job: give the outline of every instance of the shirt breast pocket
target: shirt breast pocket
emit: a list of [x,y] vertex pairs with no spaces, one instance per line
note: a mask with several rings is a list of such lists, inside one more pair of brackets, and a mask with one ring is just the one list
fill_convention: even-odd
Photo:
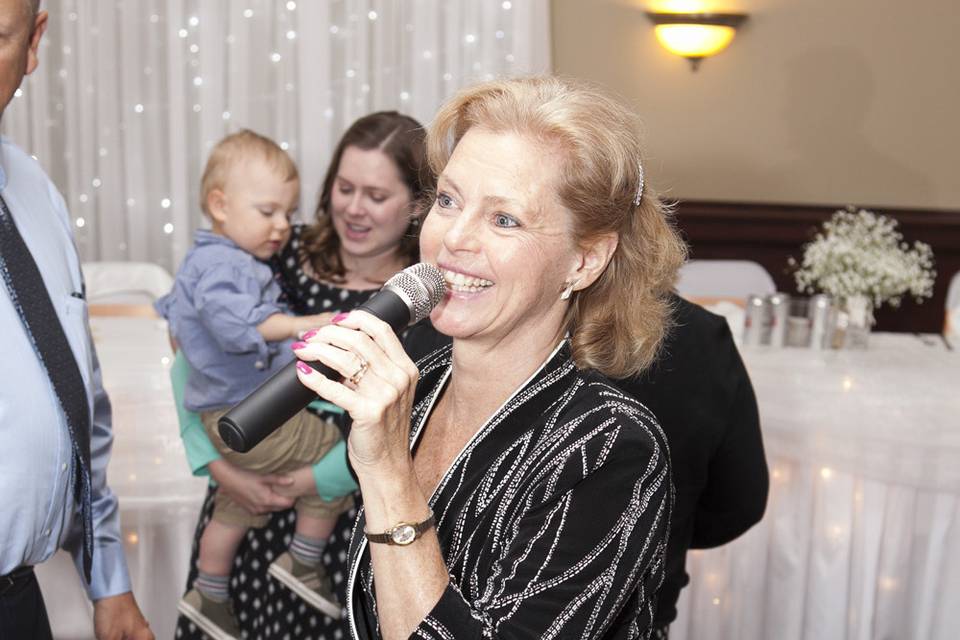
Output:
[[88,308],[85,300],[74,296],[65,296],[62,301],[61,324],[87,388],[89,388],[93,366],[92,355],[92,347],[88,334]]

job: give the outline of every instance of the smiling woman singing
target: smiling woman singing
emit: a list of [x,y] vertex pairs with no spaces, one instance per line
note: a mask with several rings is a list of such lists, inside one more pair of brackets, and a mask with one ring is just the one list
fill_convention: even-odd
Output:
[[354,419],[347,446],[364,501],[351,544],[348,608],[352,633],[358,638],[534,638],[648,638],[656,593],[661,581],[672,499],[667,443],[652,414],[606,380],[635,373],[653,359],[669,319],[668,295],[685,251],[656,195],[645,184],[634,118],[625,108],[597,91],[553,77],[485,83],[460,93],[441,108],[427,135],[431,166],[438,175],[437,195],[420,232],[421,259],[438,265],[447,279],[448,294],[430,316],[435,328],[454,340],[414,364],[386,325],[361,311],[320,330],[296,354],[303,360],[320,360],[344,374],[345,382],[334,382],[302,364],[299,378],[322,397],[345,408]]

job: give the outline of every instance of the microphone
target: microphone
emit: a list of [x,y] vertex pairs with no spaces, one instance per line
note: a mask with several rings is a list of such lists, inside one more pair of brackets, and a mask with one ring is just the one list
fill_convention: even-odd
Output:
[[[244,453],[251,449],[295,415],[317,397],[315,392],[302,384],[296,375],[296,359],[276,373],[253,392],[218,420],[218,430],[223,441],[233,450]],[[384,321],[396,332],[427,317],[444,296],[445,284],[443,276],[435,266],[427,263],[417,263],[392,276],[378,292],[356,310],[365,311]],[[342,380],[342,376],[331,368],[318,362],[307,362],[317,371],[334,380]]]

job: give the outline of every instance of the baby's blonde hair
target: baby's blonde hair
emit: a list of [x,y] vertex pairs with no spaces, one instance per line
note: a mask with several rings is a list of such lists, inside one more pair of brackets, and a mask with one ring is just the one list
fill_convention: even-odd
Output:
[[472,126],[496,133],[514,133],[559,152],[562,162],[557,191],[558,200],[572,213],[574,239],[582,246],[605,234],[616,233],[618,245],[603,274],[591,285],[573,295],[566,319],[572,338],[572,355],[578,367],[594,369],[616,379],[639,373],[651,363],[671,322],[670,294],[679,268],[686,256],[686,247],[672,224],[670,212],[640,172],[642,149],[636,129],[637,119],[628,109],[602,92],[581,82],[553,77],[533,77],[491,81],[465,89],[442,105],[429,129],[427,140],[428,158],[432,171],[441,173],[457,144]]
[[231,171],[241,162],[254,158],[261,159],[286,182],[298,179],[298,170],[290,155],[272,140],[248,129],[243,129],[220,140],[212,149],[206,164],[201,183],[201,206],[205,214],[210,215],[208,208],[208,196],[214,190],[224,190]]

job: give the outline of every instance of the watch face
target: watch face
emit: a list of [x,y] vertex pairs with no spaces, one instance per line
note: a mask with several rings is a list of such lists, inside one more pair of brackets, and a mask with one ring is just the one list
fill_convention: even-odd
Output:
[[394,528],[391,533],[391,538],[394,544],[399,545],[407,545],[413,542],[416,537],[416,532],[414,526],[410,524],[403,524]]

